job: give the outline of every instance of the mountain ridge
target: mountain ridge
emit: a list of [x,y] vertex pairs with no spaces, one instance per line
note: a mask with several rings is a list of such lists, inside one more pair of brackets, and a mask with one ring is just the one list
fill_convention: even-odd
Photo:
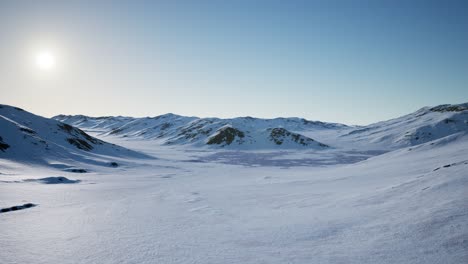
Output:
[[[92,131],[102,136],[114,136],[157,140],[163,138],[165,145],[176,145],[213,146],[231,148],[302,148],[306,147],[323,148],[329,147],[327,145],[302,135],[298,135],[293,131],[301,130],[305,127],[312,129],[328,129],[347,128],[348,126],[336,123],[327,123],[319,121],[312,121],[301,118],[283,118],[265,119],[249,117],[241,117],[225,119],[219,118],[207,118],[187,117],[171,114],[166,114],[161,116],[141,118],[117,117],[94,118],[80,115],[76,116],[59,115],[53,118]],[[210,140],[220,133],[227,133],[219,130],[226,126],[230,126],[230,132],[239,131],[235,133],[242,136],[235,140],[216,141]],[[271,137],[269,129],[284,129],[283,134],[287,137],[286,141],[276,141]]]
[[[304,141],[312,140],[323,146],[339,147],[341,144],[350,145],[354,142],[361,146],[368,145],[373,148],[390,150],[423,143],[455,133],[467,130],[468,122],[468,103],[460,104],[446,104],[424,107],[412,113],[395,118],[370,124],[365,126],[349,126],[343,124],[309,120],[297,117],[286,118],[282,117],[268,119],[251,117],[221,118],[204,118],[183,116],[170,113],[153,117],[142,117],[138,118],[117,116],[118,117],[90,117],[82,115],[58,115],[53,118],[77,126],[101,136],[114,136],[132,139],[143,139],[158,140],[165,145],[192,145],[198,147],[205,146],[248,149],[279,148],[304,148],[301,144],[277,144],[268,134],[268,129],[285,129],[289,135],[299,135],[304,137]],[[245,135],[234,140],[229,140],[215,144],[207,144],[225,125],[242,132],[236,134]],[[336,136],[327,139],[321,137],[330,132]],[[294,138],[290,138],[290,142],[294,142]]]

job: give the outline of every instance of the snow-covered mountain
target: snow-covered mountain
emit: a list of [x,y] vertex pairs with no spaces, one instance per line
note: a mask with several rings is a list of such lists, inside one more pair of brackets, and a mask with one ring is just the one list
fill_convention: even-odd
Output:
[[[68,124],[34,115],[13,107],[0,106],[0,214],[2,229],[0,263],[194,263],[348,263],[466,263],[467,256],[468,218],[467,174],[468,162],[467,104],[428,107],[395,119],[361,127],[305,121],[299,118],[275,119],[238,118],[230,119],[183,117],[171,114],[153,118],[57,116]],[[127,161],[133,165],[111,169],[100,166],[91,166],[92,174],[71,174],[58,167],[27,164],[36,158],[48,163],[86,162]],[[133,159],[140,154],[127,149],[140,151],[159,159]],[[13,166],[3,166],[16,159],[29,161]],[[100,138],[126,147],[113,146],[91,136],[87,132]],[[328,150],[314,151],[325,147],[320,142],[330,145]],[[200,150],[191,146],[204,146]],[[236,150],[245,147],[248,151]]]
[[[437,140],[393,151],[357,163],[326,166],[310,164],[306,166],[274,167],[257,157],[263,154],[271,160],[301,164],[301,160],[310,158],[312,151],[289,151],[293,155],[283,156],[286,151],[276,151],[246,155],[241,151],[221,151],[217,149],[189,151],[185,148],[145,147],[155,141],[124,140],[130,148],[152,153],[159,151],[161,157],[129,168],[108,171],[101,169],[92,174],[57,177],[56,170],[35,168],[25,173],[0,168],[0,220],[2,229],[0,263],[100,263],[104,264],[123,263],[246,263],[327,263],[430,264],[443,263],[452,264],[467,263],[468,211],[468,135],[464,131]],[[227,161],[201,159],[207,155],[219,157]],[[316,155],[318,159],[328,158],[325,151]],[[227,152],[240,156],[222,156]],[[238,166],[247,162],[255,166]],[[341,155],[354,155],[343,151]],[[336,157],[338,163],[342,158]]]
[[109,165],[112,158],[141,157],[146,157],[146,155],[112,144],[103,141],[89,135],[83,131],[68,124],[63,123],[59,121],[35,115],[19,108],[5,105],[0,105],[0,158],[2,159],[18,161],[30,163],[52,163],[67,160],[90,163],[97,165]]
[[286,118],[264,119],[248,117],[241,117],[229,119],[186,117],[173,114],[169,114],[153,117],[138,118],[126,117],[90,117],[79,115],[74,116],[60,115],[53,118],[93,133],[99,136],[114,136],[135,139],[146,139],[157,140],[166,145],[184,145],[220,147],[234,149],[302,149],[306,148],[321,149],[329,147],[344,147],[392,150],[408,146],[413,146],[459,132],[468,131],[468,103],[455,105],[441,105],[434,107],[425,107],[413,113],[394,119],[380,122],[366,126],[348,126],[341,124],[312,121],[300,118]]
[[448,104],[431,107],[425,107],[413,113],[397,118],[377,123],[351,130],[341,136],[341,140],[361,143],[386,149],[397,149],[402,147],[418,145],[424,143],[460,132],[468,131],[468,103],[456,104],[452,105]]
[[311,148],[320,149],[327,148],[327,145],[299,133],[296,131],[315,130],[324,130],[343,129],[348,127],[341,124],[320,122],[297,118],[286,118],[264,119],[248,117],[243,117],[228,119],[187,117],[171,114],[160,115],[162,116],[140,118],[122,117],[89,117],[80,115],[74,116],[58,115],[55,119],[97,134],[101,136],[115,136],[131,138],[160,140],[163,145],[185,145],[218,147],[240,149],[272,149]]

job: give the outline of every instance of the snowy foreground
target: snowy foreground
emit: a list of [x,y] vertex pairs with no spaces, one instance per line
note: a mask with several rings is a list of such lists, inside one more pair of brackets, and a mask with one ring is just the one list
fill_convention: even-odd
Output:
[[[468,253],[468,136],[459,136],[440,141],[433,145],[423,145],[410,149],[403,149],[378,156],[365,161],[349,165],[283,167],[267,166],[248,166],[210,162],[186,162],[197,156],[206,156],[212,154],[165,149],[155,153],[160,159],[113,169],[98,169],[86,174],[66,173],[53,170],[24,167],[10,168],[12,174],[3,171],[0,193],[1,207],[30,202],[39,206],[15,212],[0,214],[0,263],[467,263]],[[82,182],[73,184],[48,184],[24,180],[59,175]]]
[[[131,154],[114,158],[118,166],[101,166],[99,162],[74,161],[55,157],[48,159],[49,167],[42,161],[33,164],[0,158],[0,209],[31,203],[35,205],[19,210],[0,213],[0,264],[19,263],[426,263],[468,263],[468,133],[458,132],[421,144],[383,151],[346,148],[250,151],[163,145],[151,140],[105,136],[101,139],[156,158],[144,158]],[[70,172],[69,163],[76,169],[85,168],[87,173]],[[14,144],[3,138],[14,149]]]

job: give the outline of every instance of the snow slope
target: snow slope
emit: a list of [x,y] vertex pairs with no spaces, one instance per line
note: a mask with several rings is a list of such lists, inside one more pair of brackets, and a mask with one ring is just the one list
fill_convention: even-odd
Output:
[[[70,116],[60,115],[53,118],[95,133],[101,136],[117,136],[136,139],[147,139],[158,140],[164,145],[190,145],[198,147],[202,146],[233,149],[287,149],[302,148],[323,149],[329,147],[324,144],[294,131],[307,130],[326,130],[347,128],[341,124],[319,122],[296,118],[263,119],[248,117],[242,117],[230,119],[185,117],[172,114],[167,114],[162,116],[141,118],[119,117],[104,117]],[[212,140],[215,138],[225,138],[222,140]]]
[[[466,128],[466,104],[425,108],[406,116],[360,128],[340,126],[333,127],[311,126],[307,128],[302,122],[280,120],[204,119],[167,115],[160,120],[119,117],[76,119],[86,130],[98,137],[159,159],[142,159],[137,155],[121,155],[119,160],[129,165],[111,168],[96,165],[91,172],[83,174],[70,173],[59,168],[22,162],[11,165],[15,158],[4,158],[13,148],[26,149],[17,155],[20,160],[28,149],[40,157],[49,157],[29,134],[36,135],[69,159],[103,160],[111,150],[107,150],[107,144],[92,144],[93,149],[85,150],[67,142],[68,137],[87,140],[78,130],[57,128],[59,122],[38,117],[11,107],[1,108],[0,179],[0,263],[84,263],[166,263],[170,264],[189,263],[299,263],[453,264],[468,263],[468,132]],[[238,141],[247,140],[247,130],[257,141],[252,146],[268,145],[268,149],[242,149]],[[426,133],[424,137],[405,137],[407,131]],[[307,138],[316,138],[334,147],[327,148]],[[218,147],[205,147],[210,142],[220,142]],[[149,131],[156,122],[160,123],[153,134]],[[298,148],[302,141],[312,145],[305,148]],[[114,130],[124,126],[124,130],[109,134]],[[195,139],[183,139],[192,133]],[[384,149],[385,153],[368,149]],[[210,128],[210,133],[198,133]]]
[[459,132],[468,131],[468,103],[454,105],[441,105],[434,107],[425,107],[413,113],[394,119],[373,124],[350,131],[342,136],[342,140],[357,142],[362,142],[366,144],[376,146],[387,149],[397,149],[403,147],[416,145],[447,136]]
[[59,162],[78,162],[89,163],[108,166],[110,160],[114,158],[143,158],[148,156],[116,145],[105,142],[89,135],[81,130],[67,124],[51,119],[38,116],[25,111],[19,108],[0,104],[0,159],[21,162],[40,164],[51,164]]
[[[199,147],[207,145],[232,149],[320,149],[324,149],[326,145],[334,148],[392,150],[408,146],[413,146],[446,136],[457,132],[468,131],[468,103],[456,105],[441,105],[434,107],[425,107],[413,113],[394,119],[365,126],[349,126],[333,123],[327,123],[296,118],[261,119],[249,117],[242,117],[230,119],[186,117],[170,114],[151,118],[109,117],[101,117],[95,118],[83,116],[69,116],[61,115],[53,118],[95,133],[100,136],[117,136],[132,139],[150,139],[158,141],[163,145],[188,145]],[[208,144],[212,138],[217,136],[226,127],[231,127],[232,132],[245,137],[236,136],[233,140],[223,141],[218,144]],[[284,134],[289,134],[279,146],[271,135],[272,130],[284,130]],[[308,142],[304,146],[301,142]],[[302,139],[295,140],[298,136]]]
[[[0,208],[6,208],[31,202],[37,206],[17,211],[0,214],[0,263],[169,263],[352,263],[453,264],[466,263],[468,259],[468,134],[461,132],[413,147],[403,148],[354,164],[319,167],[292,167],[287,169],[265,166],[253,167],[222,164],[215,162],[181,162],[172,155],[190,156],[195,154],[164,147],[167,156],[130,168],[118,168],[111,173],[102,170],[69,178],[75,184],[47,184],[40,181],[58,173],[50,169],[34,170],[15,175],[0,175]],[[196,155],[216,154],[215,150],[206,150]]]

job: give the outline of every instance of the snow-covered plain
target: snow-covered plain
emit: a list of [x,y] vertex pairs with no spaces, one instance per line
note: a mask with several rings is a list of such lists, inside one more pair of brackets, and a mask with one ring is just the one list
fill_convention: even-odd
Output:
[[[194,144],[165,144],[164,139],[126,136],[107,133],[100,127],[80,126],[85,131],[104,140],[155,158],[134,154],[117,158],[118,167],[105,166],[82,159],[59,161],[67,166],[86,169],[87,173],[73,173],[56,166],[56,156],[52,167],[42,162],[32,164],[7,156],[8,148],[0,157],[0,209],[32,202],[35,206],[20,210],[0,213],[0,263],[468,263],[468,111],[461,106],[453,111],[423,109],[404,117],[363,127],[349,127],[340,125],[324,128],[286,127],[327,145],[331,148],[273,148],[253,149],[200,146],[201,139]],[[193,117],[182,121],[193,122]],[[238,129],[243,130],[242,126],[234,124]]]

